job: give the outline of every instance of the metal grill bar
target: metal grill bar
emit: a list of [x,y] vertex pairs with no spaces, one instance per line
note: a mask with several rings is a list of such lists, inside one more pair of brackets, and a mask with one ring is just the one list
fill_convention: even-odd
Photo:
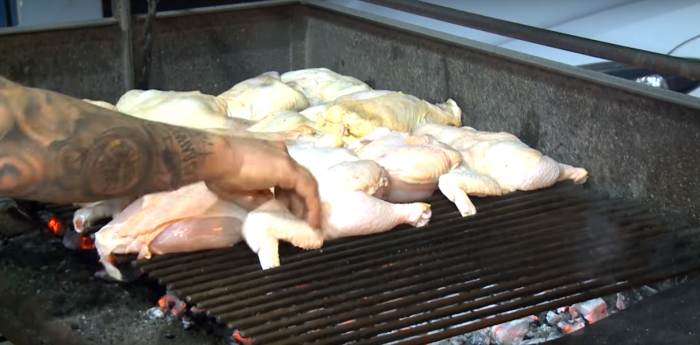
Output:
[[[642,208],[632,203],[595,194],[565,182],[547,190],[474,200],[478,213],[475,217],[461,218],[452,203],[439,195],[429,199],[434,214],[430,225],[422,228],[404,227],[378,235],[328,242],[321,250],[305,252],[286,246],[280,247],[282,267],[261,271],[256,258],[245,246],[205,252],[163,256],[134,262],[140,269],[183,298],[207,310],[208,314],[259,344],[384,344],[395,341],[405,344],[422,344],[608,294],[699,269],[696,251],[680,245],[678,234]],[[691,230],[684,236],[695,236]]]
[[[540,261],[551,260],[548,264],[533,268],[512,267],[512,263],[500,263],[498,259],[483,263],[484,269],[478,269],[481,263],[473,263],[455,264],[464,260],[460,258],[438,262],[428,267],[418,267],[408,271],[412,273],[421,271],[425,272],[405,280],[396,280],[403,272],[398,272],[383,276],[390,283],[376,286],[345,295],[337,295],[327,300],[316,300],[307,304],[297,305],[291,308],[280,309],[264,314],[269,321],[278,320],[285,315],[298,315],[291,320],[287,319],[251,328],[246,331],[251,333],[260,334],[282,328],[286,324],[298,325],[313,318],[327,317],[339,312],[372,305],[419,293],[425,293],[426,289],[445,289],[437,291],[436,296],[462,291],[467,285],[452,287],[447,286],[479,279],[478,283],[470,283],[472,287],[492,284],[505,280],[518,278],[536,273],[544,269],[552,269],[562,266],[555,260],[558,256],[567,254],[569,247],[565,246],[582,238],[576,237],[565,243],[553,243],[550,247],[559,249],[536,254],[549,248],[542,247],[511,252],[511,254],[523,257],[522,261],[517,262],[516,266],[531,265]],[[341,306],[313,313],[299,314],[305,310],[311,310],[321,307],[327,303],[338,303],[359,298],[363,300],[351,305]],[[241,312],[253,314],[265,312],[269,308],[274,308],[284,303],[288,305],[294,301],[284,300],[273,304],[247,308]],[[329,294],[341,293],[345,290],[352,291],[367,284],[364,279],[356,283],[341,286],[337,291],[328,291]],[[265,322],[258,317],[252,317],[245,320],[241,320],[236,323],[239,327],[247,327],[247,322],[254,323]],[[362,298],[368,295],[394,290],[398,290],[368,299]],[[237,314],[221,314],[220,319],[239,317],[244,313]],[[308,299],[321,298],[325,295],[317,291]],[[451,267],[442,271],[433,271],[439,265]],[[285,335],[285,331],[281,331],[280,335]]]

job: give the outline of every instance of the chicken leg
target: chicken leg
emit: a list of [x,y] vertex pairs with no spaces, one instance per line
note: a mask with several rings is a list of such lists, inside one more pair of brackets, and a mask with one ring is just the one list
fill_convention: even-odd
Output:
[[468,196],[501,196],[501,189],[498,183],[490,177],[477,174],[459,166],[458,168],[453,171],[439,177],[438,187],[445,197],[454,203],[462,216],[470,216],[476,214],[476,209]]
[[311,250],[320,248],[324,242],[322,233],[312,228],[305,222],[293,215],[285,205],[273,199],[249,213],[243,225],[242,231],[243,237],[248,245],[258,256],[262,270],[280,266],[279,251],[279,241],[286,241],[299,248]]

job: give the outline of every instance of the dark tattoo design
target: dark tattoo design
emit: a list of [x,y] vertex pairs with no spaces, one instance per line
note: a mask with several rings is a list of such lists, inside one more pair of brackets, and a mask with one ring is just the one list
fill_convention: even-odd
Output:
[[21,87],[0,77],[0,194],[10,197],[58,202],[86,202],[124,196],[137,196],[158,191],[171,190],[202,180],[202,168],[210,151],[212,135],[202,131],[146,121],[111,111],[74,98],[47,91]]
[[171,173],[172,184],[177,185],[182,185],[184,181],[192,181],[196,179],[200,167],[203,163],[205,156],[209,154],[208,147],[208,137],[206,133],[202,132],[197,132],[183,128],[174,128],[158,138],[158,142],[163,142],[165,145],[163,149],[162,159],[166,169]]

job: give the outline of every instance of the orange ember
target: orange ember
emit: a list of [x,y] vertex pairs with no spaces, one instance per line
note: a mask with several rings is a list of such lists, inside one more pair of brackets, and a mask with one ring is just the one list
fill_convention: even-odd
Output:
[[567,324],[567,326],[566,324],[563,328],[563,330],[565,333],[569,333],[571,330],[571,326]]
[[85,250],[89,250],[95,248],[94,242],[90,237],[86,236],[81,236],[81,249]]
[[233,333],[232,337],[237,341],[240,343],[247,344],[252,344],[252,339],[250,338],[246,338],[242,337],[242,336],[238,330],[237,330]]
[[62,223],[58,218],[54,217],[53,217],[48,221],[47,225],[50,232],[55,234],[62,235],[65,233],[64,228]]

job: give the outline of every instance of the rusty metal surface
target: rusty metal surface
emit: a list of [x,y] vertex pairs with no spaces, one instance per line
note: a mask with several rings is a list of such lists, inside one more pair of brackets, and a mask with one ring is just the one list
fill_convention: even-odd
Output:
[[454,205],[442,196],[432,197],[433,218],[430,225],[422,228],[404,228],[377,235],[329,242],[322,250],[303,252],[288,248],[282,253],[281,268],[260,271],[255,255],[244,244],[230,249],[156,257],[134,262],[146,273],[179,295],[258,344],[342,344],[349,341],[359,344],[381,344],[401,340],[400,344],[424,344],[545,311],[625,290],[700,269],[696,247],[678,241],[676,232],[638,205],[621,199],[613,199],[564,183],[543,191],[512,194],[504,197],[476,199],[477,216],[461,218]]

